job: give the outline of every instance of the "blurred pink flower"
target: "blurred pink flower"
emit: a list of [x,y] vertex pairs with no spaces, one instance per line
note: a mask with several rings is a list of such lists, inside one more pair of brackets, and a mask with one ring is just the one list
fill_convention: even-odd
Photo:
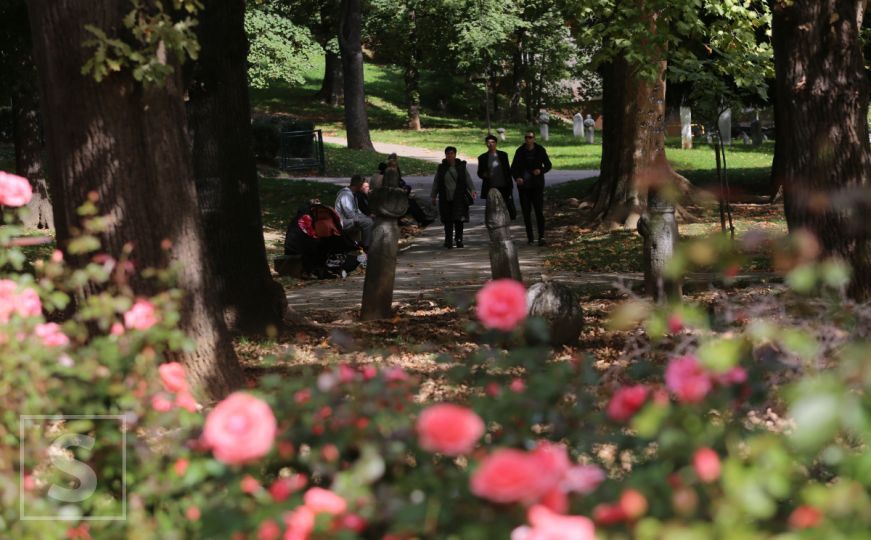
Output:
[[610,401],[607,408],[607,415],[613,420],[620,422],[625,422],[632,418],[641,408],[644,404],[647,398],[648,390],[645,385],[635,385],[620,388],[615,392]]
[[529,458],[535,463],[539,471],[538,487],[537,489],[539,498],[554,488],[558,486],[571,466],[570,460],[568,456],[567,448],[562,444],[558,444],[547,441],[540,441],[535,449],[529,454]]
[[158,412],[167,412],[173,409],[173,403],[166,395],[162,393],[158,393],[152,397],[151,405],[154,410]]
[[487,456],[472,475],[470,481],[470,488],[473,494],[497,503],[534,502],[544,494],[540,488],[540,474],[539,463],[524,452],[514,449],[500,449]]
[[741,384],[747,381],[747,373],[745,369],[739,366],[736,366],[728,371],[716,376],[716,380],[720,385]]
[[154,306],[150,301],[143,299],[138,299],[134,304],[124,315],[124,323],[127,328],[142,330],[146,330],[158,322]]
[[193,395],[186,391],[176,394],[175,405],[186,410],[190,412],[195,412],[199,410],[199,405]]
[[485,430],[483,420],[471,409],[452,404],[445,403],[431,406],[421,412],[418,418],[416,426],[420,445],[425,450],[453,456],[466,454],[472,451]]
[[116,323],[113,323],[110,330],[110,334],[113,336],[119,336],[123,335],[125,330],[124,326],[120,323],[118,322],[114,322]]
[[509,386],[510,390],[516,393],[520,393],[524,392],[526,387],[524,381],[520,378],[516,378],[512,380]]
[[303,497],[304,505],[315,513],[327,513],[333,515],[343,514],[347,509],[347,502],[340,496],[329,490],[317,487],[313,487],[306,491]]
[[32,187],[27,179],[16,175],[0,171],[0,206],[18,207],[23,206],[30,202],[32,195]]
[[277,425],[275,417],[269,405],[265,402],[244,392],[235,392],[215,406],[206,419],[203,434],[203,442],[211,448],[216,459],[228,464],[242,464],[262,457],[270,451],[274,441]]
[[599,467],[595,465],[578,465],[570,468],[566,473],[561,484],[562,489],[568,492],[574,492],[587,495],[593,492],[606,477],[605,472]]
[[526,291],[522,283],[509,279],[499,279],[488,283],[476,294],[476,315],[485,327],[510,332],[515,328],[525,319],[527,314]]
[[248,494],[252,494],[260,490],[261,488],[259,481],[250,475],[245,475],[240,482],[240,488],[244,493]]
[[265,520],[259,525],[257,533],[257,540],[278,540],[281,535],[281,530],[279,525],[273,520]]
[[174,471],[179,477],[183,477],[188,467],[189,463],[187,459],[183,458],[179,458],[173,465]]
[[701,402],[710,390],[712,385],[710,376],[693,356],[685,356],[672,359],[668,365],[665,374],[666,385],[677,397],[679,401],[686,403],[696,403]]
[[167,391],[173,393],[186,392],[188,389],[184,367],[178,362],[168,362],[160,365],[158,369],[162,384]]
[[41,315],[42,311],[41,301],[37,292],[31,288],[25,288],[18,296],[16,300],[16,312],[22,317],[35,317]]
[[788,521],[790,527],[797,529],[805,529],[817,526],[822,520],[824,516],[820,510],[812,506],[803,505],[796,508],[789,516]]
[[284,536],[284,540],[306,540],[313,529],[315,524],[315,512],[306,506],[300,506],[291,512],[284,514],[283,519],[287,529]]
[[269,489],[270,494],[275,502],[282,502],[288,498],[293,493],[301,489],[306,485],[307,481],[304,475],[300,474],[295,474],[288,477],[281,477],[275,480]]
[[56,323],[46,323],[44,324],[40,324],[35,327],[35,335],[40,338],[43,344],[48,347],[63,346],[69,344],[69,338],[60,330],[60,326]]
[[721,471],[721,463],[718,454],[713,450],[709,448],[700,448],[693,454],[693,467],[698,478],[705,483],[710,483],[715,481],[719,478]]
[[527,518],[530,525],[517,528],[511,533],[511,540],[595,540],[595,527],[591,520],[582,516],[567,516],[556,513],[541,505],[536,505],[529,509]]

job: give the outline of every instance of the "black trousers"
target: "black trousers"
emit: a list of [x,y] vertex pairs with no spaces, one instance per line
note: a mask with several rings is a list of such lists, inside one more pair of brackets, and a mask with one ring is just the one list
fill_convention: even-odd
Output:
[[543,212],[543,201],[544,187],[529,187],[518,190],[522,212],[525,223],[527,238],[530,242],[534,240],[531,219],[531,212],[534,208],[539,240],[544,237],[545,222]]
[[463,240],[464,221],[452,221],[444,223],[445,239],[446,244],[452,243],[452,240],[461,241]]

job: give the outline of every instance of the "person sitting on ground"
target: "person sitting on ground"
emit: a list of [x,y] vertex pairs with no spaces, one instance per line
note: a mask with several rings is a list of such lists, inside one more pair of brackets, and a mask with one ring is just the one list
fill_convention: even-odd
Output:
[[465,161],[456,159],[457,149],[451,145],[445,148],[445,158],[438,167],[434,180],[431,193],[431,198],[434,205],[438,199],[439,214],[444,225],[445,235],[444,247],[450,249],[455,246],[459,248],[464,248],[463,237],[464,222],[469,222],[469,208],[477,194],[467,170]]
[[358,230],[361,232],[361,244],[366,251],[370,245],[374,221],[360,210],[355,194],[361,191],[364,183],[364,178],[360,175],[352,175],[349,186],[343,188],[338,192],[335,204],[335,209],[342,221],[342,228],[344,232],[350,232]]

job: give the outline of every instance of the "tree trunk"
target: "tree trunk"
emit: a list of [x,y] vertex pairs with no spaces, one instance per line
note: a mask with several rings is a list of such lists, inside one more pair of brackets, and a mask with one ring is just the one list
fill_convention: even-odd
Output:
[[785,215],[790,233],[805,228],[819,239],[823,255],[841,258],[853,266],[853,274],[848,293],[856,300],[867,300],[871,295],[871,255],[868,216],[871,209],[868,193],[868,184],[871,173],[871,150],[868,138],[867,117],[869,94],[860,37],[865,2],[856,0],[797,0],[790,3],[775,1],[773,12],[773,37],[776,83],[776,101],[779,105],[776,128],[777,173],[783,185]]
[[33,187],[33,196],[28,206],[30,213],[23,223],[26,227],[44,229],[54,229],[54,222],[43,160],[44,148],[38,97],[37,74],[31,55],[22,51],[19,57],[17,75],[12,94],[13,130],[14,137],[16,174],[27,178]]
[[518,37],[517,45],[514,51],[512,71],[512,89],[513,93],[509,102],[509,116],[512,121],[517,122],[521,122],[521,116],[520,105],[522,92],[523,74],[523,34],[521,33]]
[[[164,268],[173,263],[178,270],[177,285],[185,294],[181,312],[181,328],[196,342],[193,350],[179,354],[194,385],[210,399],[219,399],[241,383],[242,373],[223,322],[205,256],[201,222],[184,125],[185,113],[178,71],[162,85],[142,86],[127,70],[112,74],[98,84],[91,76],[82,76],[81,69],[91,53],[80,45],[91,36],[84,31],[85,24],[94,25],[113,37],[124,34],[122,20],[130,7],[114,0],[33,0],[29,3],[35,58],[39,73],[52,192],[59,247],[65,249],[74,229],[79,225],[78,207],[93,196],[102,212],[110,218],[102,239],[104,252],[119,259],[130,245],[135,269]],[[149,295],[159,287],[137,273],[129,282],[135,294]]]
[[189,87],[188,118],[192,142],[193,168],[207,251],[216,290],[224,309],[225,321],[230,328],[246,331],[264,331],[268,326],[281,324],[283,288],[272,280],[267,261],[263,235],[257,171],[252,146],[250,107],[246,71],[248,41],[244,29],[245,0],[212,0],[206,3],[196,28],[201,50],[200,55],[193,67],[193,81]]
[[339,54],[329,50],[325,52],[325,67],[324,76],[321,88],[316,95],[321,101],[334,107],[338,107],[343,97],[343,88],[342,63]]
[[374,151],[369,132],[367,112],[365,106],[363,59],[361,40],[362,15],[361,10],[361,0],[342,0],[339,33],[339,41],[341,50],[344,82],[346,130],[347,134],[348,148],[357,149],[364,149]]
[[408,128],[415,131],[421,130],[420,115],[420,80],[418,65],[418,59],[419,55],[418,46],[416,12],[412,3],[406,2],[408,25],[408,49],[406,53],[405,78],[405,84],[406,102],[408,106]]
[[659,62],[657,78],[650,82],[639,77],[635,69],[622,57],[618,56],[610,63],[602,67],[603,89],[603,104],[602,154],[599,180],[593,188],[594,207],[591,216],[594,221],[602,221],[607,228],[635,229],[644,207],[647,188],[651,185],[671,184],[684,193],[691,187],[685,178],[673,171],[666,158],[664,121],[665,109],[665,61]]

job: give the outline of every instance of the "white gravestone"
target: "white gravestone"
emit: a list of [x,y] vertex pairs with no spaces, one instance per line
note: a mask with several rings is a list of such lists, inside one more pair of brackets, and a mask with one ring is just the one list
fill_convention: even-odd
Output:
[[731,134],[732,119],[731,114],[731,109],[727,109],[719,116],[718,123],[719,129],[723,144],[731,146],[732,139]]
[[742,131],[741,134],[743,144],[746,145],[750,144],[751,140],[748,134],[744,131]]
[[586,134],[586,140],[588,144],[593,144],[595,139],[595,121],[589,113],[584,121],[584,123]]
[[583,136],[584,132],[584,126],[583,117],[580,113],[576,113],[573,117],[573,136],[577,138]]
[[546,111],[542,110],[539,117],[541,139],[544,141],[548,141],[549,137],[549,125],[548,127],[549,120],[549,116]]
[[682,149],[691,149],[693,137],[692,130],[692,121],[691,108],[681,106],[680,109],[681,131],[681,141]]

